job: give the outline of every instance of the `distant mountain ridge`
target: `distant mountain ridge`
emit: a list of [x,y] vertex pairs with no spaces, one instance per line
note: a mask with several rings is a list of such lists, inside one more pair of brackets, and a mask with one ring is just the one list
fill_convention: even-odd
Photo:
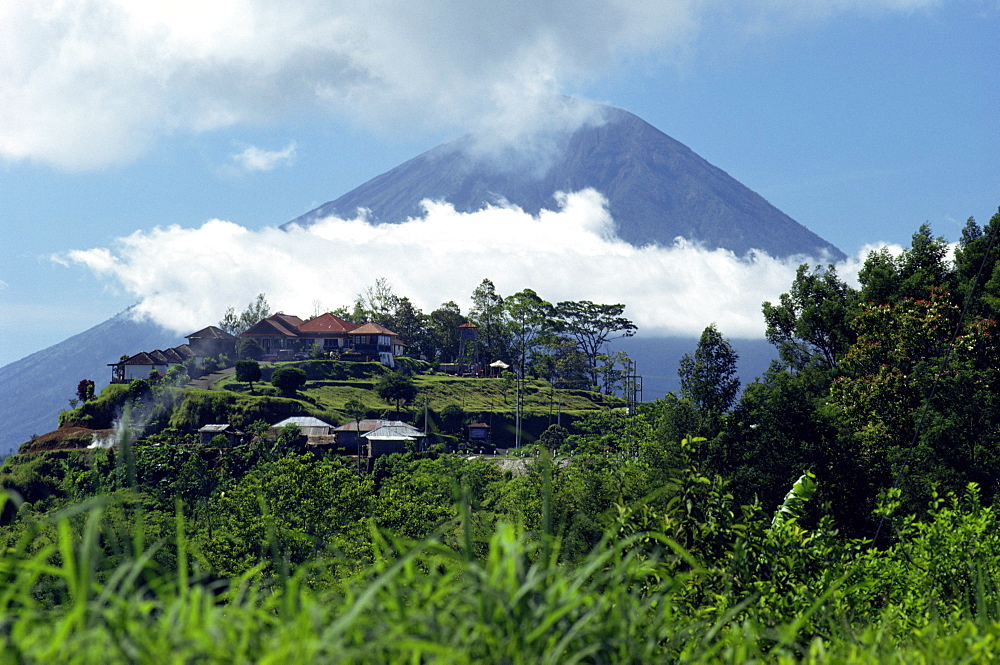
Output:
[[754,248],[777,257],[804,255],[836,261],[846,256],[836,247],[827,242],[679,142],[625,110],[607,107],[604,124],[584,126],[563,138],[549,168],[541,174],[530,168],[512,169],[497,166],[488,159],[474,157],[469,137],[436,147],[289,222],[306,226],[329,215],[353,218],[361,207],[374,223],[396,223],[424,214],[419,202],[425,199],[448,201],[458,212],[472,212],[506,200],[531,214],[556,207],[553,193],[577,191],[591,186],[606,197],[620,238],[634,245],[670,245],[677,236],[695,241],[710,249],[725,248],[741,257]]

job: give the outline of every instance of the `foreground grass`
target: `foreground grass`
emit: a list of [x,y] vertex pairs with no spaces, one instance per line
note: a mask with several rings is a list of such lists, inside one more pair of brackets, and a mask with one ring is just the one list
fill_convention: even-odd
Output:
[[[850,566],[864,574],[780,595],[762,586],[742,600],[717,595],[726,572],[704,567],[662,534],[645,532],[626,537],[614,531],[577,565],[560,564],[558,540],[499,525],[482,556],[473,557],[470,540],[456,552],[435,539],[405,543],[373,531],[376,561],[331,589],[315,590],[309,582],[314,573],[338,562],[325,560],[267,580],[255,571],[239,579],[220,580],[201,574],[189,563],[183,516],[177,514],[177,542],[145,545],[136,537],[127,556],[110,566],[102,546],[106,498],[68,508],[51,519],[58,537],[41,545],[31,530],[0,555],[0,661],[9,663],[570,663],[988,663],[1000,656],[1000,627],[985,591],[993,577],[980,577],[978,607],[942,604],[930,584],[911,589],[908,604],[883,598],[881,611],[856,605],[859,600],[892,587],[893,580],[869,580],[874,572],[894,571],[902,585],[910,574],[897,565],[919,557],[919,548],[903,553],[867,553]],[[157,570],[152,555],[164,546],[176,549],[177,571]],[[957,527],[946,514],[935,540],[943,533],[969,531],[968,519]],[[801,596],[783,616],[767,610]],[[952,571],[960,552],[943,553]],[[797,554],[788,548],[774,559],[792,560]]]

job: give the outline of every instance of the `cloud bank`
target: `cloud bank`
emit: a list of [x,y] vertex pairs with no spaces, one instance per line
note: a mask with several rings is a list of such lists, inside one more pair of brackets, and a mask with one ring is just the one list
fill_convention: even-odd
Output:
[[[114,247],[70,251],[58,260],[84,266],[140,301],[138,312],[183,335],[217,322],[229,305],[239,309],[263,291],[274,309],[304,317],[312,316],[318,300],[324,310],[352,304],[356,296],[383,276],[400,296],[407,296],[426,313],[453,299],[467,312],[472,291],[485,278],[491,279],[503,296],[531,287],[548,301],[577,300],[627,304],[626,314],[639,326],[641,336],[696,336],[712,322],[728,337],[759,338],[764,333],[761,304],[788,290],[798,264],[817,261],[804,257],[782,260],[758,253],[742,260],[726,250],[708,250],[679,239],[669,247],[635,247],[618,239],[603,196],[591,189],[570,194],[557,194],[555,210],[543,210],[535,217],[515,207],[490,207],[474,213],[458,213],[448,203],[425,201],[425,215],[399,224],[373,225],[363,218],[349,219],[328,218],[306,228],[250,230],[228,221],[212,220],[197,228],[168,227],[136,232],[117,241]],[[854,281],[861,261],[853,258],[837,267],[844,279]]]
[[587,120],[586,108],[559,102],[560,96],[614,72],[619,63],[640,55],[670,61],[694,49],[707,24],[722,24],[729,33],[770,30],[847,13],[911,10],[934,5],[938,0],[769,0],[737,6],[717,0],[554,0],[516,5],[478,0],[388,0],[383,2],[228,0],[213,2],[134,2],[130,0],[39,0],[0,3],[0,154],[0,159],[37,161],[72,169],[92,169],[134,159],[159,137],[176,132],[198,132],[297,117],[340,117],[388,131],[426,127],[472,130],[488,128],[491,135],[516,141],[529,137],[542,119],[547,130]]

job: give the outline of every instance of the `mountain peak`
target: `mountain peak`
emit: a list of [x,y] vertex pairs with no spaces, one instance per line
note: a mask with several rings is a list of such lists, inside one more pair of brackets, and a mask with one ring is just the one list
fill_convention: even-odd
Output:
[[330,215],[351,218],[364,208],[373,223],[397,223],[423,214],[421,200],[445,200],[461,212],[472,212],[506,200],[531,214],[557,206],[553,194],[593,188],[606,197],[619,237],[634,245],[669,245],[679,236],[712,249],[723,248],[742,256],[755,248],[777,257],[807,255],[835,260],[845,257],[841,251],[789,217],[760,196],[680,143],[635,115],[619,108],[603,107],[604,122],[586,124],[574,131],[549,136],[539,144],[502,152],[480,150],[470,136],[431,149],[289,223],[306,225]]

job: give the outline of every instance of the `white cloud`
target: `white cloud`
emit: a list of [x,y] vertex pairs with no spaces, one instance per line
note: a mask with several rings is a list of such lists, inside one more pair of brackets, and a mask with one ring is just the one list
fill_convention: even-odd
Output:
[[735,10],[718,0],[561,0],[513,5],[482,0],[390,0],[385,2],[226,0],[215,1],[39,0],[0,4],[0,156],[9,160],[34,160],[74,169],[90,169],[134,159],[156,138],[178,131],[202,131],[242,124],[273,121],[294,114],[334,114],[389,131],[425,126],[470,129],[488,127],[493,135],[523,137],[525,129],[544,117],[550,128],[585,118],[579,105],[551,104],[561,94],[612,71],[622,59],[649,52],[666,59],[686,50],[708,22],[780,24],[845,12],[868,13],[872,7],[896,11],[935,4],[933,0],[770,0],[753,9]]
[[[603,198],[592,189],[557,197],[561,208],[532,216],[515,207],[491,207],[475,213],[459,213],[446,203],[425,202],[426,215],[398,225],[373,225],[363,219],[327,219],[307,228],[250,230],[230,222],[211,220],[197,228],[170,227],[138,232],[117,241],[115,247],[72,251],[62,259],[85,266],[141,301],[138,311],[183,334],[217,322],[228,305],[240,307],[264,291],[274,308],[304,316],[311,316],[317,300],[329,307],[352,304],[356,295],[381,277],[427,313],[453,299],[467,312],[471,292],[483,278],[490,278],[504,296],[529,287],[550,301],[577,300],[627,304],[626,314],[639,326],[641,335],[697,335],[712,322],[729,337],[762,337],[764,328],[760,311],[763,300],[773,300],[790,286],[797,266],[808,259],[778,260],[760,253],[745,261],[724,250],[709,251],[681,240],[669,247],[634,247],[618,239]],[[840,265],[841,275],[855,280],[860,261],[856,258]]]
[[252,172],[270,171],[280,166],[287,166],[294,162],[297,147],[294,141],[279,151],[268,151],[255,146],[250,146],[232,156],[232,161],[242,170]]

